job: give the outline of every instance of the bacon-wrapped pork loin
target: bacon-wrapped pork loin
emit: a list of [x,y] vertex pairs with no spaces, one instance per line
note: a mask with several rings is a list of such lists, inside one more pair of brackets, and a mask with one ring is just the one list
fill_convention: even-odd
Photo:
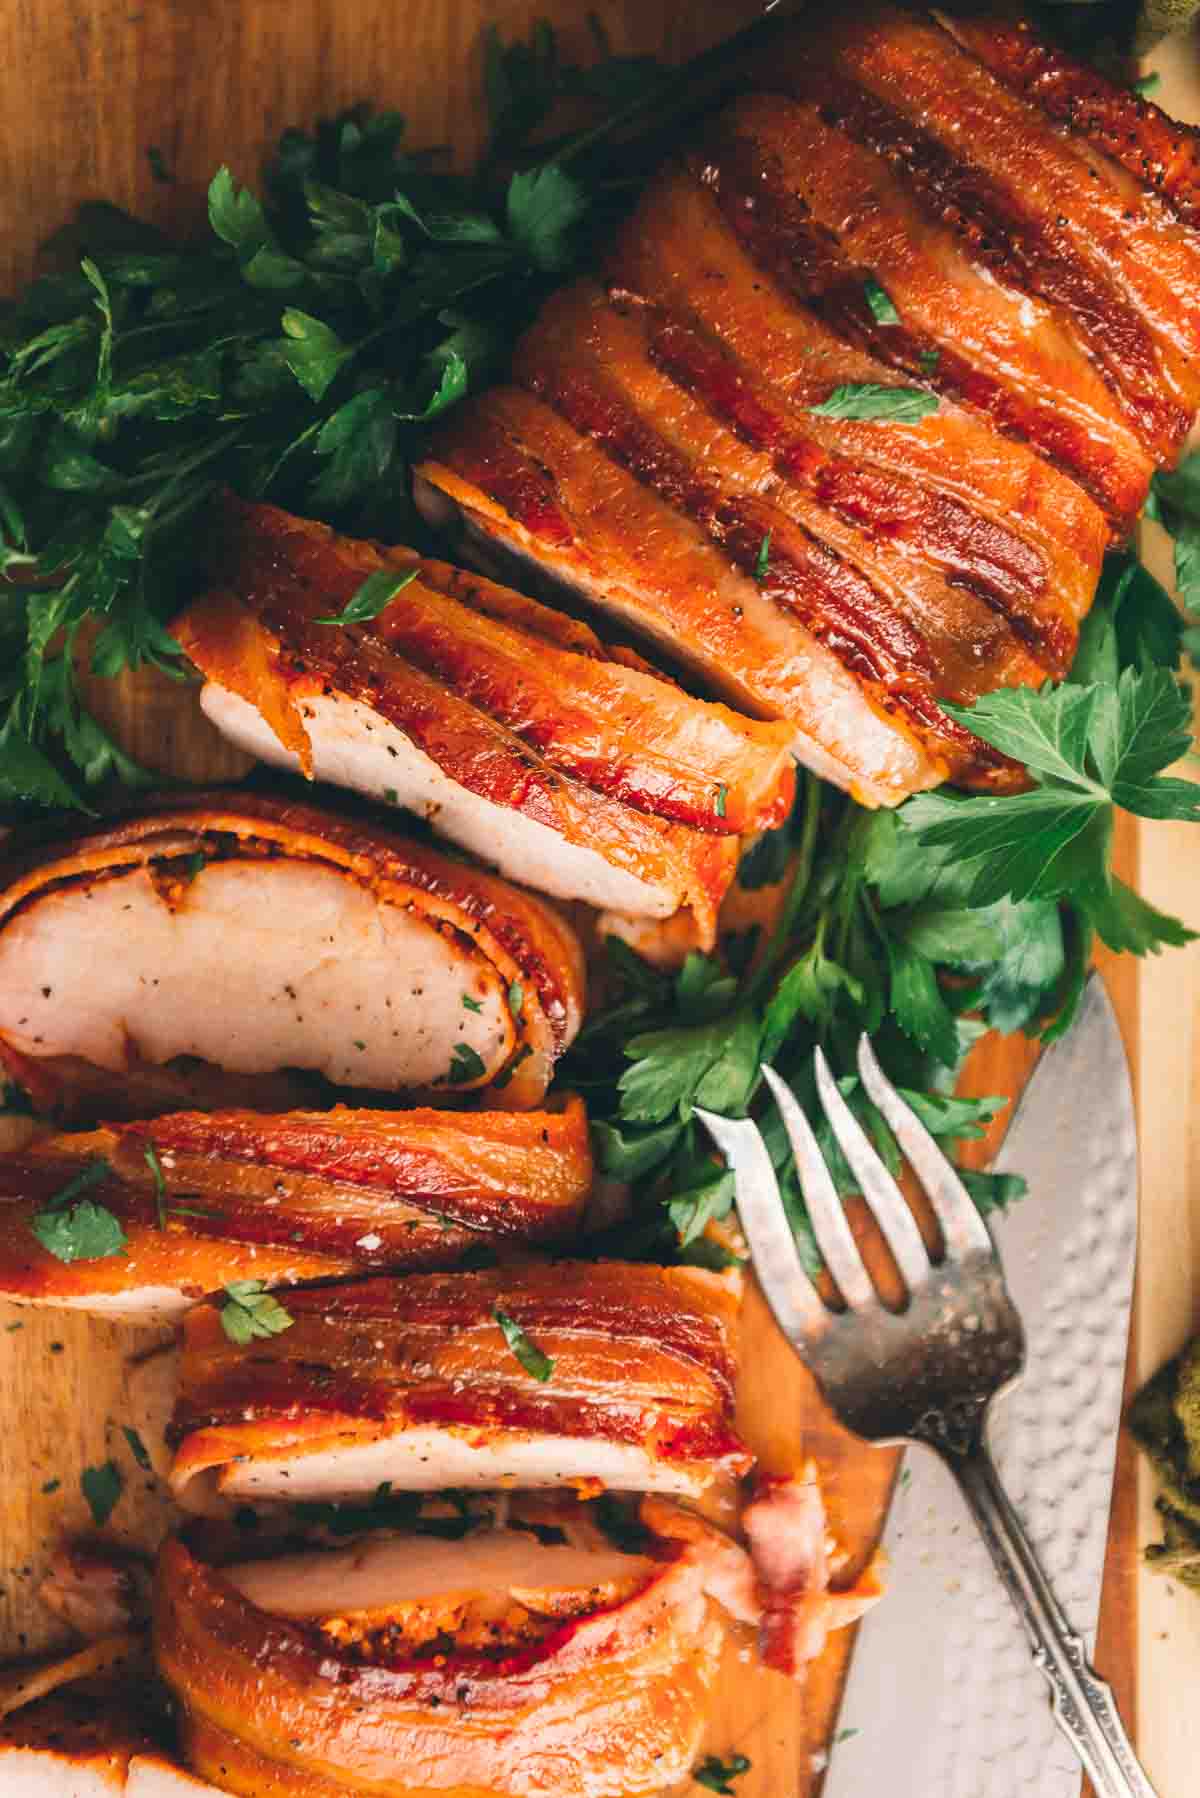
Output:
[[942,709],[999,687],[1064,676],[1109,543],[1129,531],[1155,468],[1174,463],[1200,400],[1200,283],[1195,134],[1047,47],[1012,21],[946,20],[883,5],[823,13],[784,32],[751,73],[763,90],[738,101],[647,192],[608,260],[603,284],[585,281],[553,296],[514,356],[513,384],[475,397],[445,421],[421,473],[420,500],[431,518],[456,522],[479,559],[517,555],[672,648],[733,705],[793,723],[797,755],[866,800],[890,803],[944,778],[1004,790],[1022,775]]
[[170,1482],[181,1505],[194,1511],[225,1510],[232,1502],[347,1499],[387,1483],[398,1490],[490,1486],[604,1486],[675,1493],[698,1493],[720,1472],[743,1472],[750,1464],[732,1422],[738,1292],[730,1280],[698,1268],[564,1261],[519,1267],[372,1279],[288,1293],[291,1327],[270,1339],[241,1346],[229,1340],[216,1307],[198,1306],[185,1317],[181,1391],[172,1432],[179,1445]]
[[[333,1111],[270,1114],[241,1111],[173,1114],[89,1132],[36,1135],[22,1149],[0,1157],[0,1297],[142,1319],[174,1315],[205,1294],[236,1281],[254,1279],[277,1285],[370,1269],[449,1266],[473,1246],[559,1242],[579,1229],[593,1173],[586,1117],[581,1101],[571,1098],[559,1112]],[[46,1247],[33,1226],[56,1209],[69,1209],[71,1191],[115,1216],[126,1239],[121,1252],[66,1260]]]
[[[615,913],[660,920],[688,913],[698,945],[712,948],[719,904],[736,870],[739,834],[777,826],[787,814],[794,777],[787,726],[755,722],[687,695],[628,652],[611,653],[589,628],[505,588],[437,561],[337,536],[322,524],[230,500],[224,585],[192,606],[171,629],[206,678],[200,704],[220,730],[260,758],[408,807],[505,874],[559,898],[581,900]],[[331,625],[366,578],[412,577],[373,620]]]
[[501,880],[383,828],[251,794],[212,790],[152,801],[124,818],[36,851],[0,873],[0,1054],[43,1101],[70,1087],[76,1069],[107,1074],[113,1091],[147,1064],[153,1069],[191,1059],[250,1080],[290,1068],[309,1071],[340,1087],[484,1095],[497,1106],[525,1110],[541,1101],[556,1059],[579,1028],[583,981],[581,951],[566,923],[546,905]]
[[746,1550],[701,1519],[660,1499],[645,1502],[636,1539],[608,1540],[584,1503],[531,1509],[524,1498],[500,1521],[451,1542],[415,1532],[369,1535],[353,1545],[217,1567],[175,1540],[161,1554],[156,1592],[155,1651],[158,1666],[179,1707],[183,1759],[196,1771],[254,1798],[321,1798],[368,1789],[382,1798],[487,1795],[499,1798],[613,1798],[661,1791],[686,1775],[694,1763],[728,1622],[756,1623],[762,1606],[754,1569]]

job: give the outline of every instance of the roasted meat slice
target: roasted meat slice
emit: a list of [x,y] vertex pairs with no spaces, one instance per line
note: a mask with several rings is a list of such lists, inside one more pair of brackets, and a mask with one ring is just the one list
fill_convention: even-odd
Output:
[[[784,30],[750,71],[760,88],[722,112],[683,159],[651,185],[607,260],[605,289],[586,282],[552,297],[514,356],[514,385],[478,396],[442,423],[419,474],[418,499],[430,517],[458,528],[468,553],[496,568],[516,556],[667,646],[735,705],[794,724],[796,754],[870,803],[890,803],[945,778],[1000,791],[1021,782],[1021,770],[990,751],[944,709],[999,687],[1063,677],[1093,595],[1106,542],[1129,531],[1155,467],[1174,462],[1200,398],[1200,243],[1186,214],[1195,143],[1113,96],[1091,124],[1058,54],[1036,55],[1024,30],[986,26],[875,5]],[[1112,154],[1120,118],[1145,157]]]
[[919,194],[927,214],[953,230],[968,263],[1002,284],[1046,302],[1097,370],[1147,452],[1156,462],[1175,459],[1200,400],[1200,240],[1123,168],[1092,146],[1072,144],[1041,112],[1010,92],[935,20],[881,5],[843,17],[820,33],[823,65],[815,71],[802,31],[788,44],[789,85],[855,141],[888,162],[905,185]]
[[[175,1540],[164,1547],[157,1579],[154,1653],[179,1708],[184,1759],[201,1774],[231,1773],[235,1791],[327,1794],[368,1788],[383,1798],[486,1792],[497,1798],[604,1798],[661,1791],[690,1771],[721,1649],[730,1626],[761,1626],[768,1596],[747,1550],[701,1517],[658,1498],[624,1520],[619,1546],[607,1538],[591,1506],[559,1498],[552,1507],[517,1498],[506,1513],[451,1541],[427,1534],[423,1520],[407,1531],[362,1535],[353,1545],[217,1566]],[[823,1557],[793,1607],[813,1620],[826,1606],[831,1628],[867,1608],[866,1588],[831,1594]],[[826,1525],[816,1481],[807,1476],[805,1531],[825,1549]]]
[[[327,527],[270,508],[229,503],[223,586],[192,606],[171,628],[207,680],[200,701],[218,728],[260,757],[419,811],[435,828],[508,874],[559,898],[579,899],[615,912],[659,920],[690,912],[698,946],[712,948],[718,905],[737,867],[737,835],[778,825],[787,813],[794,776],[786,726],[754,722],[691,697],[631,658],[610,654],[592,632],[507,589],[452,567],[334,535]],[[331,626],[366,577],[390,570],[413,577],[377,617],[365,623]]]
[[[591,1159],[585,1108],[576,1098],[555,1112],[377,1111],[185,1113],[83,1133],[41,1135],[0,1160],[0,1297],[138,1318],[174,1315],[208,1292],[246,1278],[281,1284],[374,1268],[451,1266],[472,1246],[558,1242],[578,1229],[591,1184]],[[117,1217],[125,1237],[123,1253],[64,1261],[44,1247],[32,1226],[73,1188]]]
[[292,1326],[277,1337],[241,1348],[229,1340],[214,1306],[198,1306],[185,1317],[181,1391],[172,1433],[179,1445],[170,1482],[180,1503],[195,1511],[226,1510],[230,1503],[295,1499],[341,1500],[388,1483],[397,1490],[500,1485],[590,1485],[695,1494],[722,1471],[743,1471],[749,1462],[732,1423],[737,1293],[727,1278],[694,1268],[566,1261],[513,1268],[381,1278],[288,1293]]
[[70,1084],[75,1068],[105,1071],[117,1092],[128,1070],[193,1058],[235,1075],[260,1076],[282,1068],[303,1069],[341,1087],[486,1094],[504,1108],[526,1109],[542,1099],[555,1061],[579,1027],[583,961],[566,922],[539,901],[496,878],[383,828],[344,820],[322,810],[228,790],[152,800],[125,817],[16,858],[0,878],[0,1039],[7,1061],[46,1098]]
[[488,1792],[496,1798],[603,1798],[656,1792],[686,1775],[696,1754],[726,1632],[706,1593],[704,1555],[648,1537],[648,1554],[540,1543],[535,1535],[508,1528],[447,1545],[419,1535],[373,1538],[351,1549],[218,1569],[171,1541],[160,1556],[155,1631],[156,1663],[178,1706],[183,1759],[192,1769],[243,1792],[333,1796],[367,1789],[383,1798]]

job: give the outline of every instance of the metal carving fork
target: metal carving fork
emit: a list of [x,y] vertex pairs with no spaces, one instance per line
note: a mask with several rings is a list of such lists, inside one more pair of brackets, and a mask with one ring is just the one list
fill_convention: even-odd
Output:
[[1004,1584],[1028,1629],[1035,1661],[1050,1683],[1055,1718],[1072,1743],[1100,1798],[1155,1798],[1116,1710],[1111,1688],[1097,1676],[1050,1587],[992,1464],[984,1439],[985,1410],[996,1393],[1020,1377],[1024,1361],[1024,1333],[987,1228],[963,1184],[923,1125],[886,1080],[865,1035],[859,1045],[858,1066],[865,1091],[883,1115],[932,1204],[945,1243],[943,1259],[932,1263],[909,1206],[848,1106],[819,1048],[815,1060],[817,1090],[830,1127],[891,1250],[910,1297],[902,1313],[884,1307],[867,1272],[812,1128],[795,1096],[769,1066],[761,1070],[786,1124],[816,1242],[847,1307],[837,1312],[823,1301],[801,1264],[765,1144],[753,1120],[734,1120],[697,1110],[735,1174],[738,1209],[759,1282],[786,1337],[813,1373],[827,1400],[850,1430],[875,1443],[922,1442],[937,1451],[959,1481]]

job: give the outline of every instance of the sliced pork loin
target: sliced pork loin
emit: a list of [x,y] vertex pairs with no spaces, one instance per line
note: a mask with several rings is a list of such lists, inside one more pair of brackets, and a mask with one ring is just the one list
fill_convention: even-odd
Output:
[[178,1705],[184,1759],[203,1776],[231,1769],[236,1790],[373,1791],[385,1798],[485,1790],[502,1798],[605,1798],[662,1791],[691,1771],[729,1624],[757,1624],[762,1609],[754,1567],[744,1548],[698,1517],[660,1499],[646,1501],[632,1531],[623,1528],[619,1547],[604,1537],[587,1504],[559,1501],[554,1510],[517,1499],[507,1518],[451,1542],[414,1531],[364,1536],[352,1545],[216,1567],[173,1540],[160,1556],[155,1615],[155,1660]]
[[292,1326],[276,1337],[241,1347],[229,1340],[215,1306],[198,1306],[186,1315],[180,1396],[172,1431],[178,1446],[170,1483],[179,1502],[192,1511],[220,1513],[249,1502],[349,1499],[389,1482],[396,1490],[491,1486],[604,1486],[676,1493],[698,1493],[719,1473],[744,1471],[750,1461],[733,1428],[733,1395],[739,1291],[733,1279],[694,1268],[563,1261],[500,1269],[372,1279],[288,1293]]
[[[788,719],[800,758],[868,801],[890,803],[944,778],[1001,791],[1022,777],[946,712],[997,687],[1064,676],[1109,543],[1129,532],[1155,469],[1175,462],[1200,399],[1200,240],[1195,233],[1196,137],[1006,21],[946,20],[881,4],[789,26],[750,69],[761,91],[735,102],[647,191],[608,259],[602,285],[586,281],[553,296],[515,354],[512,384],[472,399],[442,423],[418,481],[421,506],[491,568],[520,559],[677,651],[714,690],[756,716]],[[916,412],[885,414],[899,389]]]
[[583,989],[582,956],[571,930],[551,908],[509,884],[392,831],[305,806],[235,791],[210,791],[148,801],[117,823],[101,825],[16,859],[0,877],[0,1037],[8,1062],[46,1098],[70,1087],[77,1067],[108,1075],[99,1088],[119,1092],[129,1071],[195,1060],[235,1076],[274,1077],[276,1069],[305,1069],[340,1087],[485,1095],[501,1108],[528,1109],[544,1096],[555,1061],[579,1028]]
[[[181,1113],[89,1132],[42,1134],[0,1159],[0,1297],[146,1320],[176,1315],[203,1295],[239,1279],[286,1284],[367,1269],[449,1266],[473,1246],[559,1242],[579,1229],[593,1174],[586,1115],[579,1099],[554,1112],[378,1111]],[[32,1225],[73,1188],[117,1217],[125,1237],[123,1250],[93,1259],[63,1260],[43,1247]]]
[[228,1780],[235,1790],[346,1794],[368,1790],[382,1798],[486,1791],[498,1798],[604,1798],[657,1792],[687,1775],[696,1755],[725,1637],[722,1621],[706,1596],[703,1561],[648,1538],[649,1554],[565,1542],[542,1545],[534,1534],[508,1528],[448,1544],[417,1535],[373,1538],[350,1549],[217,1569],[172,1540],[159,1558],[155,1631],[156,1664],[176,1703],[183,1760],[202,1777]]
[[[200,703],[220,730],[262,759],[405,806],[509,876],[557,897],[640,918],[690,917],[696,944],[713,947],[717,907],[736,869],[738,834],[773,827],[787,815],[794,780],[789,731],[692,698],[629,654],[608,651],[591,630],[520,595],[442,563],[338,536],[321,524],[229,500],[222,586],[189,608],[171,629],[206,679]],[[332,624],[366,578],[393,573],[411,578],[377,617],[360,623]]]

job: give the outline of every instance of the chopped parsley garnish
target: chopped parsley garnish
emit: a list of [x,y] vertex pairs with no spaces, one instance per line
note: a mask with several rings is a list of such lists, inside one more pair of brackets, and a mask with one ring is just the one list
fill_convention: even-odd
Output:
[[448,1082],[453,1085],[462,1084],[482,1078],[486,1073],[486,1065],[480,1055],[470,1044],[459,1043],[454,1046],[447,1076]]
[[314,622],[327,625],[341,625],[372,620],[380,615],[397,595],[418,577],[419,570],[415,568],[402,573],[396,570],[380,569],[365,578],[340,614],[316,618]]
[[107,1523],[121,1496],[123,1489],[123,1480],[117,1465],[111,1459],[98,1466],[87,1466],[81,1476],[81,1489],[90,1509],[94,1524],[100,1529]]
[[768,529],[763,537],[756,557],[754,569],[754,578],[757,584],[762,585],[766,580],[769,570],[770,562],[771,542],[773,533],[772,529]]
[[919,350],[917,359],[924,372],[931,374],[937,370],[940,362],[940,351],[936,349]]
[[900,316],[893,302],[883,286],[873,277],[869,277],[864,284],[865,294],[869,308],[876,322],[886,325],[894,325],[900,323]]
[[294,1323],[293,1317],[259,1279],[230,1282],[224,1288],[224,1298],[220,1305],[220,1319],[226,1335],[235,1343],[244,1345],[257,1338],[266,1338],[283,1333]]
[[462,998],[463,1007],[474,1013],[481,1013],[483,1010],[483,1003],[470,995],[464,994]]
[[150,1456],[138,1431],[130,1426],[122,1426],[122,1431],[132,1455],[138,1466],[145,1471],[152,1471],[152,1466]]
[[33,1214],[29,1228],[45,1250],[62,1262],[105,1259],[123,1253],[127,1239],[119,1219],[104,1205],[83,1196],[89,1189],[105,1180],[112,1171],[108,1159],[101,1157],[92,1161],[72,1180]]
[[510,984],[507,991],[507,1001],[509,1010],[513,1018],[519,1020],[524,1004],[524,988],[520,979],[514,979]]
[[165,1178],[156,1147],[151,1141],[144,1150],[144,1159],[153,1177],[158,1228],[165,1229],[167,1224],[167,1202]]
[[717,786],[714,798],[714,808],[717,816],[724,818],[727,812],[728,786],[722,783]]
[[890,386],[868,382],[842,384],[835,387],[825,400],[808,408],[814,413],[834,417],[861,420],[880,420],[901,423],[919,422],[938,409],[939,402],[937,398],[921,389]]
[[727,1798],[733,1794],[732,1782],[750,1770],[752,1763],[746,1756],[737,1753],[724,1760],[710,1754],[693,1770],[692,1778],[695,1783]]
[[523,1368],[533,1379],[544,1383],[553,1376],[554,1361],[535,1345],[523,1329],[509,1314],[497,1307],[494,1312],[494,1317],[515,1357]]

